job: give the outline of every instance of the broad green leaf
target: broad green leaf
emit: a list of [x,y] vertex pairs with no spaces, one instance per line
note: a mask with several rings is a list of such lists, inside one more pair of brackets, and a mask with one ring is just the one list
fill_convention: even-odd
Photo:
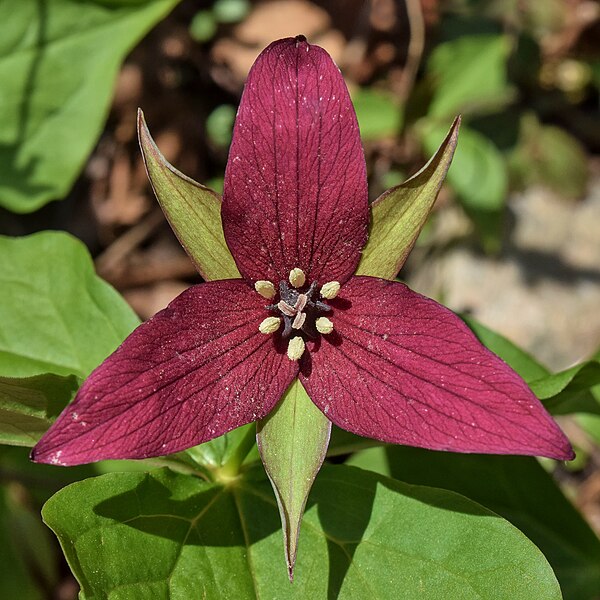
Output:
[[324,468],[312,489],[304,521],[294,582],[291,586],[283,566],[277,509],[267,482],[245,479],[224,487],[168,472],[110,474],[80,482],[58,492],[44,507],[43,519],[56,533],[87,600],[109,597],[113,600],[128,598],[199,598],[324,599],[451,598],[470,599],[559,600],[560,591],[552,570],[539,550],[508,522],[466,498],[445,490],[408,485],[361,470],[341,466]]
[[0,377],[0,443],[21,446],[33,446],[45,432],[61,411],[71,400],[79,386],[78,380],[74,376],[62,377],[50,374],[18,379]]
[[138,135],[148,174],[157,198],[175,234],[203,277],[208,280],[235,278],[239,278],[240,274],[226,244],[222,228],[220,213],[221,209],[220,197],[212,191],[184,175],[167,162],[160,152],[149,133],[141,109],[138,113]]
[[5,1],[0,3],[0,21],[3,25],[3,34],[0,40],[0,72],[2,108],[0,114],[0,205],[16,212],[31,212],[51,200],[62,198],[68,192],[100,134],[108,109],[118,68],[128,52],[148,30],[171,10],[178,0],[151,0],[135,3],[115,0],[109,3],[90,0],[31,0],[15,2]]
[[369,238],[362,254],[357,274],[393,279],[397,274],[411,250],[432,208],[450,166],[457,142],[461,118],[456,118],[449,133],[428,163],[423,168],[404,183],[387,191],[371,205],[371,220]]
[[429,116],[438,119],[445,119],[456,113],[468,114],[496,109],[512,97],[512,92],[507,83],[506,65],[510,48],[509,36],[497,35],[466,35],[453,40],[437,45],[428,60],[427,69],[434,88],[434,95],[429,108]]
[[132,310],[117,292],[95,274],[92,261],[84,245],[70,235],[57,232],[44,232],[21,238],[0,237],[0,286],[2,290],[0,301],[0,376],[21,378],[48,373],[65,376],[74,375],[83,379],[115,349],[139,322]]
[[356,112],[362,140],[370,140],[393,136],[398,134],[402,125],[403,117],[403,110],[391,94],[370,88],[359,88],[352,93],[352,102]]
[[331,432],[331,423],[313,403],[297,378],[290,386],[277,406],[267,417],[257,423],[257,441],[262,461],[273,488],[278,504],[283,531],[285,556],[290,579],[293,580],[294,566],[296,560],[298,539],[304,510],[311,487],[323,463],[327,450]]
[[464,455],[396,446],[365,450],[351,459],[351,463],[366,468],[375,468],[379,472],[412,484],[434,486],[457,492],[479,503],[509,520],[534,542],[550,562],[559,580],[565,600],[594,600],[600,587],[600,541],[577,511],[565,497],[552,478],[534,458],[484,455]]
[[[473,130],[463,126],[454,158],[454,167],[448,174],[448,182],[457,194],[464,208],[476,225],[485,247],[489,252],[498,250],[500,242],[500,229],[502,213],[508,189],[508,180],[507,169],[502,154],[488,138]],[[424,122],[421,132],[426,152],[433,152],[443,132],[442,127]]]

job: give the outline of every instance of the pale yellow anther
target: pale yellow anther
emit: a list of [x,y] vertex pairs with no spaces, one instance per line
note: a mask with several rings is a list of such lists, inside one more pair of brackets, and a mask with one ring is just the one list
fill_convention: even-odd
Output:
[[332,332],[334,328],[332,321],[326,317],[320,317],[316,320],[315,324],[317,331],[322,334],[328,334]]
[[255,282],[254,286],[256,291],[262,296],[267,299],[272,299],[276,294],[276,290],[274,284],[269,281],[265,280],[260,280]]
[[295,268],[290,271],[289,279],[290,283],[293,287],[298,288],[302,287],[305,283],[306,279],[304,272],[299,268]]
[[287,355],[290,360],[296,361],[300,359],[304,352],[305,348],[305,343],[303,338],[297,336],[291,339],[288,344]]
[[327,299],[331,299],[335,298],[338,294],[340,290],[340,283],[336,281],[332,281],[324,284],[321,289],[320,294],[323,298]]
[[281,319],[277,317],[271,316],[266,318],[260,323],[259,327],[259,331],[264,334],[271,334],[277,331],[281,324]]

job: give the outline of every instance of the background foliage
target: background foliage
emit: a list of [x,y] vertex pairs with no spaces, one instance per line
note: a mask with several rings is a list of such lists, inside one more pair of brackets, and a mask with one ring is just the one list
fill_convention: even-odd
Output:
[[[477,597],[593,599],[600,597],[600,319],[599,173],[600,17],[596,2],[505,2],[497,0],[318,1],[178,0],[27,0],[0,4],[0,367],[0,594],[3,598],[76,598],[81,583],[82,597],[217,597],[388,598],[402,588],[407,597]],[[579,456],[570,466],[520,457],[464,456],[399,447],[385,448],[334,430],[327,463],[309,496],[294,586],[287,583],[277,506],[254,449],[245,459],[243,482],[228,488],[215,476],[247,440],[248,428],[182,454],[141,464],[121,461],[68,469],[30,464],[27,452],[73,395],[81,381],[135,326],[200,278],[165,223],[149,188],[136,140],[136,108],[141,105],[161,152],[182,171],[219,192],[236,108],[246,72],[258,52],[273,39],[302,32],[329,51],[341,67],[352,92],[363,134],[373,198],[418,170],[440,145],[456,113],[463,117],[459,146],[445,185],[401,278],[460,312],[482,341],[520,372],[571,437]],[[201,190],[190,184],[190,194],[211,205]]]

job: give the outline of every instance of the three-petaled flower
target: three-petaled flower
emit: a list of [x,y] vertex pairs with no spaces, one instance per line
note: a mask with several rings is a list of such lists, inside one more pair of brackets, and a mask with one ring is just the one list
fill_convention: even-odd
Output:
[[34,461],[70,465],[110,458],[144,458],[180,451],[267,416],[296,377],[300,379],[313,402],[335,424],[357,434],[389,442],[453,451],[542,455],[566,460],[573,456],[569,442],[520,377],[496,356],[483,347],[461,320],[441,305],[412,291],[402,283],[354,274],[367,238],[369,211],[365,163],[356,118],[343,78],[325,51],[300,37],[273,42],[258,58],[249,75],[239,109],[226,173],[222,209],[223,234],[243,279],[214,281],[191,287],[137,330],[86,380],[74,400],[33,450]]

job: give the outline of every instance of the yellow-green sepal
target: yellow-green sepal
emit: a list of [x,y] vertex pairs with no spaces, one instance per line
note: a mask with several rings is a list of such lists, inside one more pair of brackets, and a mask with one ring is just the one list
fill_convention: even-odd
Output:
[[257,442],[262,461],[273,488],[277,500],[282,523],[285,555],[290,579],[292,581],[301,522],[309,492],[326,455],[331,431],[331,423],[312,402],[301,383],[296,379],[290,386],[274,410],[264,419],[257,423]]
[[138,109],[138,130],[139,142],[149,178],[156,196],[165,215],[177,237],[200,273],[207,280],[229,279],[241,277],[225,241],[221,220],[221,198],[217,193],[186,176],[171,165],[164,157],[156,145],[150,134],[142,111]]
[[385,192],[371,206],[371,220],[369,238],[362,255],[356,275],[365,275],[390,279],[394,279],[408,256],[433,206],[451,163],[457,143],[461,117],[457,117],[453,123],[451,129],[435,154],[422,169],[405,182]]

